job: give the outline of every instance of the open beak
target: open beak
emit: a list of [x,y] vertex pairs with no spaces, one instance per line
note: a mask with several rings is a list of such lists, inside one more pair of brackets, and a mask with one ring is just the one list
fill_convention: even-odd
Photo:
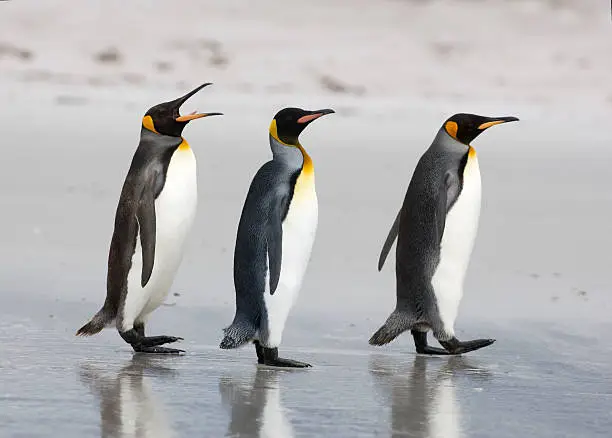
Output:
[[[204,83],[188,93],[172,102],[178,110],[182,104],[199,91],[204,88],[213,84],[211,83]],[[216,115],[222,115],[224,114],[215,112],[213,113],[200,113],[194,112],[184,116],[178,116],[175,120],[178,122],[186,122],[200,118]]]
[[314,111],[312,113],[301,117],[297,120],[297,123],[301,124],[305,124],[310,122],[322,116],[329,114],[335,113],[335,111],[331,109],[324,109],[320,110]]
[[479,131],[480,130],[484,130],[492,126],[505,123],[516,121],[520,120],[519,119],[515,117],[500,117],[498,118],[492,118],[491,121],[485,122],[478,126]]

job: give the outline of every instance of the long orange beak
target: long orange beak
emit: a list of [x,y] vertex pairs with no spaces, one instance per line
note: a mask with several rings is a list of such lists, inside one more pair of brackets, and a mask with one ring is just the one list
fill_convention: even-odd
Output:
[[515,117],[500,117],[502,118],[497,118],[487,122],[483,123],[477,127],[480,130],[484,130],[496,125],[509,122],[518,121],[519,119]]
[[216,112],[210,113],[199,113],[195,112],[187,115],[181,116],[180,116],[175,119],[178,122],[186,122],[197,119],[205,117],[219,115],[224,115],[221,113]]

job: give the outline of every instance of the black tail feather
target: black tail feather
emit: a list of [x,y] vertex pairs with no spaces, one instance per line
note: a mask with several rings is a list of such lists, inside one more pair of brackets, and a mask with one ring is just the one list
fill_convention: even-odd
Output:
[[224,337],[219,345],[221,349],[232,349],[240,347],[254,339],[257,333],[257,327],[250,322],[244,319],[235,319],[233,323],[228,327],[224,329]]
[[391,314],[383,325],[372,336],[369,341],[369,345],[375,345],[380,346],[389,343],[402,333],[407,330],[412,328],[411,318],[404,313],[396,310]]
[[96,334],[103,330],[107,325],[111,323],[114,318],[104,307],[100,311],[99,310],[90,321],[79,329],[76,333],[77,336],[91,336]]

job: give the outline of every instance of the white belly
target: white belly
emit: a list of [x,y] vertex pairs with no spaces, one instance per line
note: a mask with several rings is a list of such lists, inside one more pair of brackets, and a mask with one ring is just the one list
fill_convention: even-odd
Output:
[[264,300],[267,312],[267,327],[268,339],[262,339],[266,346],[270,348],[278,347],[281,343],[283,330],[289,313],[297,297],[309,261],[318,223],[318,203],[314,185],[314,181],[306,187],[302,187],[298,196],[295,194],[282,227],[283,231],[282,250],[282,262],[279,283],[274,295],[269,294],[269,279],[266,280],[266,290],[264,294]]
[[154,266],[150,279],[144,288],[141,287],[142,259],[142,251],[138,234],[135,252],[132,261],[132,267],[128,276],[128,290],[123,313],[123,325],[125,330],[131,329],[135,321],[144,321],[146,316],[162,304],[166,299],[183,255],[185,241],[192,227],[197,207],[197,184],[196,161],[192,150],[179,148],[173,155],[167,171],[166,180],[162,191],[155,202],[156,220],[156,240]]
[[440,316],[447,334],[454,335],[454,324],[463,292],[463,284],[477,231],[480,213],[481,197],[481,181],[478,160],[472,149],[464,171],[463,187],[459,197],[447,215],[440,250],[440,260],[431,282],[437,300]]

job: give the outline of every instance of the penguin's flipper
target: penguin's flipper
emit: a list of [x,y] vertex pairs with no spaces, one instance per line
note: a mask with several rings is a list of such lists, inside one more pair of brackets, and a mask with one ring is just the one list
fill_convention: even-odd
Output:
[[398,235],[401,210],[397,215],[395,220],[383,245],[379,259],[378,266],[378,271],[382,271],[381,270],[385,262],[389,252]]
[[279,195],[273,198],[270,208],[270,214],[266,229],[266,238],[268,259],[269,279],[270,294],[273,295],[277,288],[279,282],[282,262],[282,219],[287,208],[287,197]]
[[139,230],[142,252],[142,257],[143,263],[141,277],[141,285],[144,289],[150,278],[153,270],[155,256],[156,234],[155,196],[157,181],[157,173],[152,171],[141,193],[136,214]]
[[437,228],[437,242],[440,243],[442,239],[445,227],[446,215],[457,199],[459,195],[461,187],[459,178],[455,173],[448,171],[444,177],[444,183],[441,185],[436,203],[435,220]]
[[[437,234],[436,242],[440,244],[443,236],[445,225],[447,210],[446,206],[447,204],[447,195],[446,184],[440,188],[438,199],[436,200],[435,221],[436,230]],[[446,178],[448,181],[448,173]]]

